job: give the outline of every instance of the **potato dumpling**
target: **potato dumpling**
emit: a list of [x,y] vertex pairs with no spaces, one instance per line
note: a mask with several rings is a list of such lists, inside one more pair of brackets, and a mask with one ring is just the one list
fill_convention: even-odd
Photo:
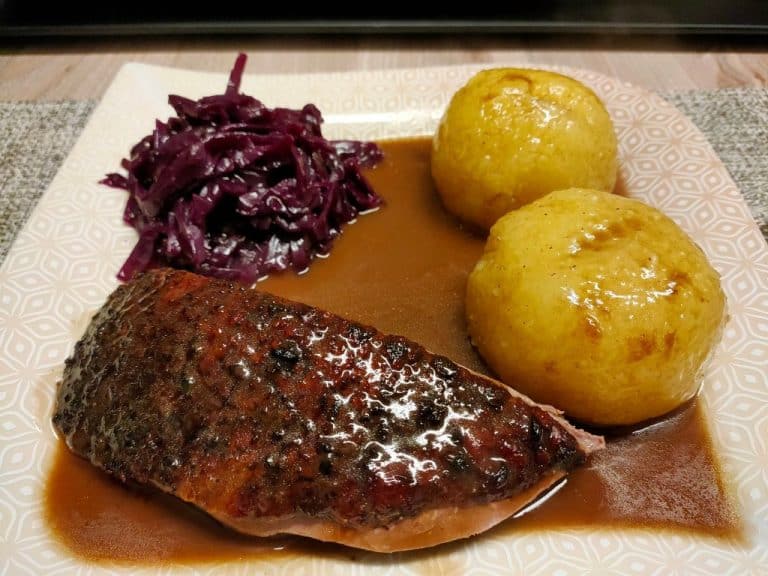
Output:
[[717,274],[701,250],[668,216],[638,201],[594,190],[571,189],[558,191],[503,217],[492,227],[483,255],[469,277],[466,304],[469,333],[480,354],[503,381],[541,402],[552,404],[577,420],[598,425],[622,425],[635,423],[667,413],[696,394],[706,360],[720,338],[725,315],[725,297]]
[[571,187],[592,188],[609,192],[614,188],[617,170],[617,142],[610,117],[599,98],[588,88],[575,79],[548,71],[508,68],[481,71],[454,95],[443,116],[433,140],[431,167],[433,179],[446,208],[460,218],[486,230],[501,216],[550,192]]

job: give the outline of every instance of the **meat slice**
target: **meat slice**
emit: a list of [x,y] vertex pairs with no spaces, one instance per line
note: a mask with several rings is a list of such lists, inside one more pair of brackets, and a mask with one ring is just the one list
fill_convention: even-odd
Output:
[[261,536],[287,532],[376,551],[396,551],[425,547],[476,534],[511,516],[603,445],[603,439],[575,429],[553,409],[535,403],[498,382],[457,365],[404,338],[388,335],[329,313],[230,282],[165,269],[151,271],[118,288],[94,318],[66,364],[53,422],[72,450],[124,482],[152,485],[195,505],[236,530]]

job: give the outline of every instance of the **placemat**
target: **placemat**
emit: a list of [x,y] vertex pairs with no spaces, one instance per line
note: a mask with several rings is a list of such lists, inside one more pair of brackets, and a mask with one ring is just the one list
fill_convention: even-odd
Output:
[[63,162],[84,127],[89,116],[97,101],[87,101],[33,102],[0,102],[0,265],[5,258],[18,232]]
[[660,94],[689,117],[705,135],[744,196],[764,236],[768,241],[768,89],[744,88],[734,88],[709,91],[668,92]]
[[[3,260],[13,241],[40,197],[47,187],[82,130],[97,101],[30,102],[0,102],[0,264]],[[768,122],[768,89],[737,88],[709,91],[668,92],[661,94],[688,116],[706,136],[744,196],[764,236],[768,241]]]

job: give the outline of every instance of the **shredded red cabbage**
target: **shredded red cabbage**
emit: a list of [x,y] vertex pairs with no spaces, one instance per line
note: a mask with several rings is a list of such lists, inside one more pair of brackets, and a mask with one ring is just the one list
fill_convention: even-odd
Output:
[[117,276],[123,281],[146,269],[165,265],[213,276],[251,282],[272,272],[286,269],[305,270],[315,256],[327,254],[343,226],[361,213],[378,207],[382,202],[361,173],[361,168],[374,166],[382,157],[382,151],[372,142],[325,140],[321,134],[322,115],[312,103],[299,110],[281,108],[269,109],[260,101],[239,92],[246,56],[241,53],[234,64],[224,95],[209,96],[196,101],[171,94],[168,102],[178,114],[164,123],[157,120],[154,132],[141,140],[121,164],[128,174],[109,173],[101,183],[130,192],[123,219],[140,233],[138,241]]

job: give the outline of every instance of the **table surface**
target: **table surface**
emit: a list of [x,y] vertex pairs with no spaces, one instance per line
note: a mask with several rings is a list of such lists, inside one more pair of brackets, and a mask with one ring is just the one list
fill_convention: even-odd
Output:
[[34,101],[99,99],[122,64],[131,61],[218,72],[228,71],[238,51],[249,54],[249,73],[347,71],[476,63],[501,64],[557,64],[590,69],[620,78],[652,90],[703,90],[730,87],[768,87],[768,42],[666,37],[627,38],[618,36],[595,37],[525,38],[468,36],[402,37],[287,37],[130,39],[47,41],[18,41],[0,47],[0,101],[23,100]]

